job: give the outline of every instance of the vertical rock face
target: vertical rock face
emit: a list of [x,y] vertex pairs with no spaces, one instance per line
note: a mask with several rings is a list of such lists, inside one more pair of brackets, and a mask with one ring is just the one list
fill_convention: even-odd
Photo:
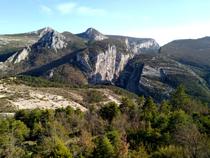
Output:
[[[100,52],[97,57],[95,66],[95,70],[93,74],[93,76],[95,76],[96,77],[95,80],[97,83],[97,80],[108,81],[112,81],[114,77],[115,71],[115,67],[117,54],[116,47],[114,46],[110,46],[107,48],[109,49],[104,52]],[[97,78],[97,74],[98,75],[100,75],[99,78]]]
[[142,54],[137,56],[128,62],[125,68],[122,72],[116,84],[121,87],[133,92],[140,94],[148,95],[154,97],[157,101],[161,101],[161,100],[169,97],[171,92],[174,88],[180,84],[183,84],[190,87],[196,87],[200,89],[201,91],[205,91],[206,87],[206,84],[204,80],[190,69],[188,67],[168,58],[157,55],[151,54]]
[[109,45],[107,50],[105,52],[101,52],[97,55],[96,60],[94,67],[94,70],[91,76],[91,81],[94,83],[98,83],[102,81],[112,82],[118,78],[120,73],[124,68],[128,61],[131,57],[131,55],[117,52],[116,46],[114,45]]
[[[120,74],[123,70],[125,66],[128,62],[133,56],[133,54],[125,53],[120,52],[115,45],[108,44],[106,49],[95,50],[89,49],[88,52],[84,52],[76,55],[76,65],[83,71],[85,71],[88,77],[90,83],[94,84],[103,83],[113,83],[116,81]],[[96,51],[96,53],[95,53],[91,51]]]
[[[87,29],[84,33],[78,34],[77,37],[73,35],[69,36],[66,34],[61,34],[52,29],[48,27],[31,33],[41,37],[36,43],[35,43],[29,47],[25,48],[9,57],[5,64],[9,67],[8,65],[21,63],[20,66],[25,71],[43,66],[46,64],[48,68],[52,65],[56,65],[58,61],[54,62],[53,61],[58,59],[59,63],[66,62],[66,60],[60,58],[71,53],[71,46],[74,47],[74,43],[71,41],[74,39],[84,43],[84,39],[92,41],[86,44],[85,51],[76,51],[74,58],[69,59],[69,63],[73,63],[77,65],[80,70],[85,73],[88,79],[92,84],[103,83],[108,83],[115,84],[119,77],[121,73],[130,59],[134,58],[134,56],[151,49],[156,51],[159,49],[159,45],[155,41],[151,39],[146,39],[125,37],[119,36],[116,38],[112,36],[106,36],[96,30],[92,28]],[[50,77],[52,77],[54,73],[50,73]],[[73,38],[72,40],[66,39],[70,37]],[[58,53],[51,53],[53,52],[60,52]],[[40,70],[41,72],[44,70]]]
[[[119,86],[135,93],[153,96],[157,100],[167,98],[174,87],[181,83],[188,86],[189,88],[194,87],[192,93],[198,95],[198,92],[205,96],[209,97],[210,93],[208,92],[210,83],[209,64],[208,60],[209,44],[210,38],[206,38],[197,40],[183,41],[176,41],[160,49],[159,45],[155,40],[146,38],[135,38],[122,36],[104,35],[92,28],[88,29],[83,33],[75,35],[67,32],[61,34],[50,28],[45,28],[37,31],[20,35],[19,39],[24,39],[23,44],[26,39],[34,42],[29,42],[31,46],[27,47],[22,44],[18,47],[21,51],[10,52],[0,63],[0,76],[4,77],[9,75],[22,74],[45,77],[48,79],[52,78],[59,79],[68,83],[89,83],[94,84],[107,83]],[[12,35],[4,38],[0,48],[9,42],[6,40],[14,37]],[[193,68],[186,65],[192,63]],[[197,64],[199,69],[195,68]],[[202,77],[198,76],[202,73]]]

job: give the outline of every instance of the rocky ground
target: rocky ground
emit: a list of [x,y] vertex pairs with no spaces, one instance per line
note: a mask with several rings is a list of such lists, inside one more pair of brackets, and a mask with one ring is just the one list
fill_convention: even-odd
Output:
[[4,82],[2,79],[0,82],[0,110],[2,113],[1,115],[18,110],[25,109],[37,109],[35,108],[44,109],[51,109],[64,108],[69,106],[75,109],[79,109],[82,111],[87,111],[87,106],[85,102],[85,97],[89,97],[84,95],[86,94],[85,93],[92,90],[97,91],[102,94],[104,99],[99,103],[101,104],[105,104],[109,102],[114,102],[118,104],[120,104],[121,96],[119,96],[115,94],[110,90],[105,88],[104,89],[100,88],[94,89],[95,88],[83,89],[75,89],[65,88],[39,87],[39,88],[27,86],[23,84],[19,84]]

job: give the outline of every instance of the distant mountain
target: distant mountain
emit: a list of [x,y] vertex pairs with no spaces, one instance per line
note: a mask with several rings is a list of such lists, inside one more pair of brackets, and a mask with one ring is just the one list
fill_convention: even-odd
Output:
[[116,84],[121,87],[138,94],[143,94],[147,96],[151,96],[155,98],[160,101],[165,98],[169,97],[170,94],[178,85],[183,84],[187,87],[187,91],[192,95],[196,96],[209,101],[208,98],[210,95],[209,90],[204,79],[197,74],[189,67],[174,60],[167,57],[161,56],[157,54],[141,54],[130,60],[121,74]]
[[137,54],[140,53],[146,53],[153,52],[151,53],[158,52],[160,47],[158,43],[153,39],[149,38],[138,38],[122,36],[111,35],[107,36],[112,39],[119,40],[125,43],[128,49],[129,49],[133,52]]
[[[32,44],[24,47],[25,48],[20,49],[12,54],[6,59],[0,63],[0,67],[2,71],[2,74],[18,74],[32,69],[48,63],[54,60],[58,59],[67,54],[80,48],[85,47],[85,45],[82,39],[78,39],[78,37],[74,35],[69,33],[65,36],[62,34],[50,28],[46,28],[32,33],[27,33],[27,36],[34,36],[32,37],[43,35]],[[0,57],[1,59],[1,54]]]
[[210,37],[205,37],[203,38],[197,39],[193,39],[179,40],[173,41],[167,44],[162,47],[160,53],[164,55],[170,56],[170,57],[179,61],[185,64],[205,68],[209,68],[210,70]]
[[88,41],[91,40],[100,41],[106,39],[108,39],[108,37],[104,35],[95,29],[93,28],[89,28],[84,32],[76,35]]
[[188,66],[196,73],[200,76],[205,79],[209,87],[210,87],[210,37],[206,37],[198,39],[193,39],[179,40],[173,41],[167,44],[161,48],[160,53],[163,56],[167,56],[179,62]]
[[[177,52],[171,47],[166,45],[160,49],[159,45],[154,39],[148,38],[137,38],[121,36],[105,35],[92,28],[87,29],[85,32],[78,34],[73,34],[69,32],[60,33],[50,28],[45,28],[33,32],[15,35],[7,35],[12,39],[18,38],[26,46],[16,47],[17,51],[13,51],[13,54],[9,51],[0,56],[0,60],[4,58],[0,64],[0,73],[2,77],[6,76],[24,74],[24,75],[39,76],[55,81],[81,85],[86,84],[109,84],[118,86],[139,94],[150,95],[159,101],[169,96],[176,86],[182,83],[186,85],[191,94],[207,100],[209,96],[208,79],[206,75],[202,76],[197,69],[193,68],[178,58],[185,59],[185,51],[183,51],[183,57],[179,57],[179,51]],[[27,43],[23,40],[26,36],[30,42]],[[202,46],[207,51],[207,44]],[[180,45],[176,45],[178,50]],[[185,50],[190,48],[186,46]],[[203,73],[203,69],[199,71]],[[202,67],[204,62],[199,67]],[[195,61],[199,65],[199,62]]]

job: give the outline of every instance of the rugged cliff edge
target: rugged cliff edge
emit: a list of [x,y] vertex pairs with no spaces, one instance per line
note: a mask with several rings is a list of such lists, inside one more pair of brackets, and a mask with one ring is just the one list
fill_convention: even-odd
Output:
[[[179,84],[182,83],[190,87],[193,84],[206,95],[208,94],[207,81],[189,67],[186,65],[177,61],[169,56],[165,56],[160,53],[160,48],[158,44],[154,39],[146,38],[136,38],[120,36],[104,35],[98,31],[92,28],[89,29],[83,33],[75,35],[69,32],[60,33],[50,28],[46,28],[28,34],[41,37],[33,43],[13,53],[5,60],[0,63],[1,76],[23,74],[35,76],[41,76],[51,80],[53,80],[76,84],[110,84],[119,86],[138,94],[151,95],[158,100],[160,100],[168,97],[170,92]],[[197,94],[192,89],[192,93]]]

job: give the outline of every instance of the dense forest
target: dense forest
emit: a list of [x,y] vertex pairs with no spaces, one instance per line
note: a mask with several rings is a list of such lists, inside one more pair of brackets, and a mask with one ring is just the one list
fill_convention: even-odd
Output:
[[151,97],[146,98],[144,97],[133,98],[129,96],[122,98],[122,102],[120,106],[113,102],[102,105],[97,104],[97,99],[89,98],[94,100],[95,104],[88,107],[89,110],[85,113],[71,108],[51,110],[21,110],[16,112],[14,118],[0,118],[0,157],[5,158],[46,158],[54,157],[57,158],[210,158],[210,115],[208,105],[186,94],[184,86],[179,86],[169,100],[165,100],[160,103],[156,103]]

